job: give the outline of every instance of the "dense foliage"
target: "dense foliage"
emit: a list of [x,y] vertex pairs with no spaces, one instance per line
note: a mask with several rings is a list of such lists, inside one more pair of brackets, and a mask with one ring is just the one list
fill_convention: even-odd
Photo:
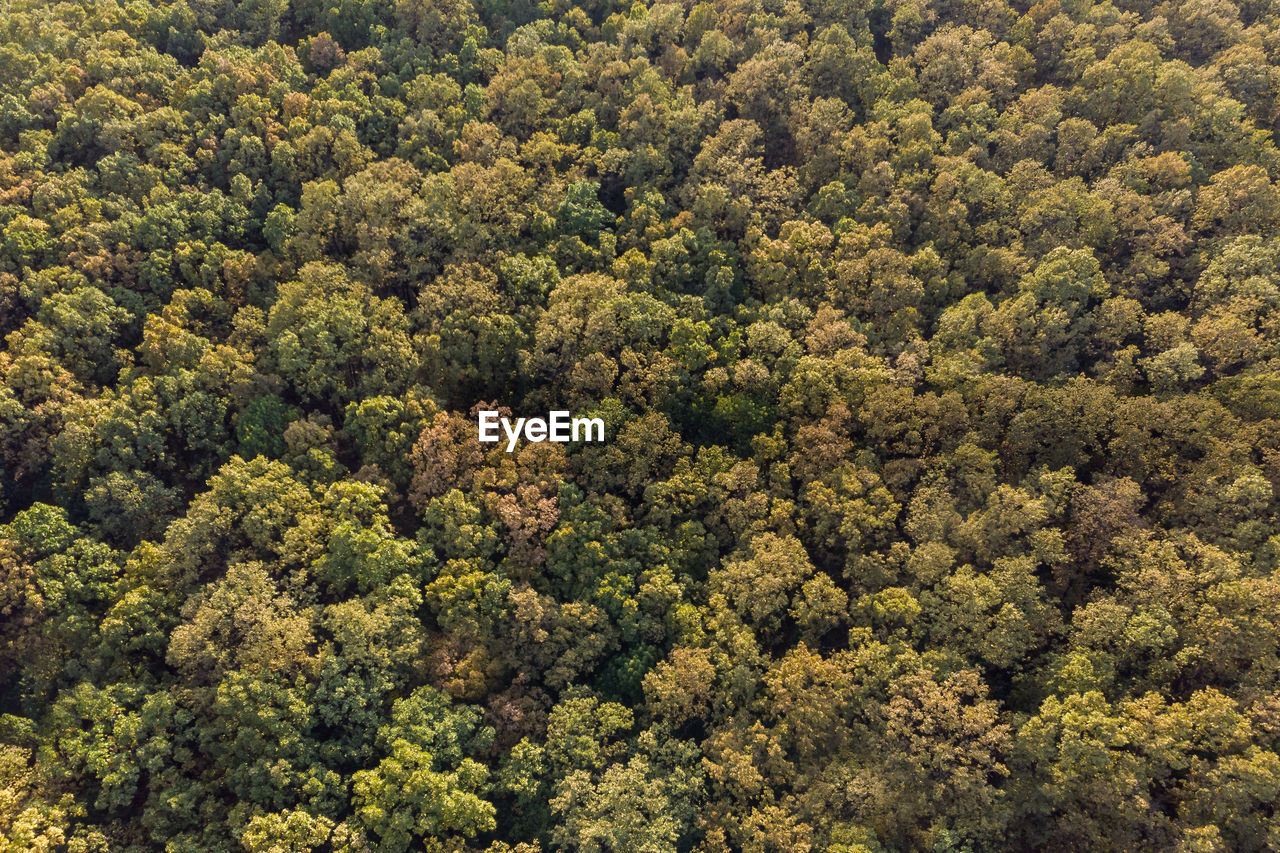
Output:
[[[725,0],[639,3],[508,0],[7,0],[0,31],[0,851],[541,851],[1280,850],[1280,150],[1280,5],[1274,0]],[[494,407],[523,416],[563,408],[607,422],[606,443],[480,445],[474,411]]]

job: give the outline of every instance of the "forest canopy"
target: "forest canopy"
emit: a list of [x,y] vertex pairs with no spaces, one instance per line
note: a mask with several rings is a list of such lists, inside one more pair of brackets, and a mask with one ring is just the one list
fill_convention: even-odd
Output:
[[[891,853],[895,851],[1276,851],[1280,837],[1280,2],[1232,0],[584,0],[7,0],[0,36],[0,853],[140,851],[588,853]],[[563,409],[605,425],[605,442],[481,444],[476,412],[516,417]]]

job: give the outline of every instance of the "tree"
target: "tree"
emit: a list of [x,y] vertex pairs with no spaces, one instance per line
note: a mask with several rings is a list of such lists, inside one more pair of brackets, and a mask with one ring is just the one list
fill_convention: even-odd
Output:
[[353,777],[353,797],[359,822],[389,850],[407,851],[415,839],[444,841],[450,837],[468,838],[495,828],[495,807],[482,796],[486,793],[488,770],[468,755],[483,749],[493,731],[478,726],[479,712],[467,707],[454,708],[444,694],[429,687],[422,687],[393,703],[390,723],[379,730],[379,744],[385,756],[375,769],[357,772]]
[[380,299],[370,294],[366,286],[351,281],[346,272],[338,266],[315,263],[304,266],[297,280],[282,284],[279,296],[269,315],[266,332],[270,340],[269,364],[301,399],[309,402],[324,401],[337,407],[374,391],[402,392],[412,382],[416,366],[402,309],[395,299]]

